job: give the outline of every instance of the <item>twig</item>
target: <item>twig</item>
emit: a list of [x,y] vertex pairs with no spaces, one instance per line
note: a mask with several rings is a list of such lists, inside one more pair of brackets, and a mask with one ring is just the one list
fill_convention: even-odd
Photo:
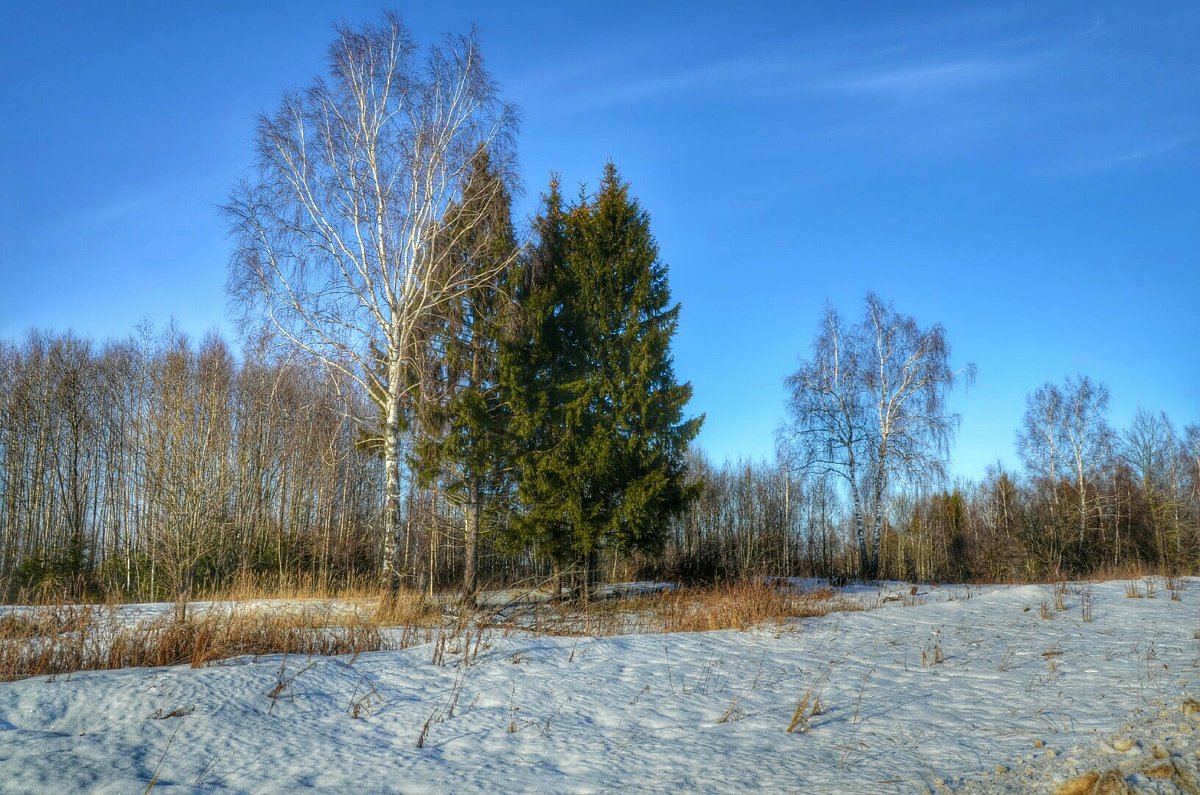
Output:
[[147,786],[144,791],[143,795],[150,793],[157,784],[159,770],[167,754],[175,739],[177,733],[182,725],[182,723],[176,725],[175,729],[172,733],[153,771]]

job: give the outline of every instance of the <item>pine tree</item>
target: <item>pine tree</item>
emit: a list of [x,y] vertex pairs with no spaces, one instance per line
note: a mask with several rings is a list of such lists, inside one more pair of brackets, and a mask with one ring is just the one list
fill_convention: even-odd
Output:
[[561,563],[592,562],[600,549],[658,552],[662,546],[671,517],[683,509],[690,494],[684,480],[686,446],[697,434],[703,418],[684,419],[683,409],[691,395],[690,385],[675,382],[669,345],[678,322],[679,306],[671,303],[666,267],[659,259],[647,216],[610,162],[596,194],[564,212],[557,186],[553,183],[537,226],[539,245],[527,266],[525,290],[519,295],[525,324],[520,347],[509,359],[506,381],[514,386],[514,431],[523,448],[519,458],[521,515],[517,524],[526,539]]

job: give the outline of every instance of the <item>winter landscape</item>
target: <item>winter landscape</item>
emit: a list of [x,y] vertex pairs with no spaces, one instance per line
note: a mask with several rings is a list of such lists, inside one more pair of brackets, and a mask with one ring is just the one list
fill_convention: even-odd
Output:
[[[517,629],[446,631],[400,650],[347,655],[234,657],[194,669],[185,665],[38,677],[0,688],[0,765],[8,775],[0,790],[113,792],[160,791],[345,792],[625,791],[688,792],[1092,792],[1092,781],[1106,775],[1110,792],[1196,793],[1200,783],[1200,580],[1147,580],[1053,586],[907,586],[897,583],[845,589],[855,610],[737,630],[606,635],[534,633]],[[122,607],[122,621],[145,620],[169,605]],[[819,583],[797,582],[772,586],[814,593]],[[281,610],[286,604],[262,603],[252,609]]]
[[204,4],[52,2],[0,4],[0,235],[0,793],[301,792],[663,792],[1200,794],[1200,223],[1200,7],[1193,2],[762,3],[500,4],[476,0],[380,9],[364,0]]

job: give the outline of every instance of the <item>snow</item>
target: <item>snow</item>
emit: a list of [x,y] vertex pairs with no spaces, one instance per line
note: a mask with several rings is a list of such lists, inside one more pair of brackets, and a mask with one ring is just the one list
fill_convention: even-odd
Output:
[[[1116,733],[1144,734],[1140,747],[1162,742],[1182,765],[1195,765],[1200,718],[1180,713],[1181,700],[1200,696],[1200,580],[1176,602],[1161,587],[1156,599],[1128,599],[1121,581],[1094,585],[1094,621],[1082,621],[1079,587],[1069,590],[1064,611],[1041,618],[1043,602],[1054,605],[1054,587],[924,587],[914,596],[903,583],[854,593],[880,607],[752,631],[579,638],[508,632],[447,639],[443,665],[434,665],[435,644],[350,657],[236,659],[198,669],[180,667],[81,673],[0,684],[0,792],[141,792],[158,772],[154,791],[559,792],[832,792],[1023,791],[1051,785],[1086,769],[1107,770]],[[798,699],[810,687],[824,708],[800,730],[787,733]],[[1162,792],[1182,791],[1131,773],[1131,782]]]

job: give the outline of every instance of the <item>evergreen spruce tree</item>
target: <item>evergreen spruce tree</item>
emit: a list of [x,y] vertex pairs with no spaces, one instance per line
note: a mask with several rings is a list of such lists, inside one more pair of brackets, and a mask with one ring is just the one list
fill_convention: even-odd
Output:
[[686,448],[697,433],[703,418],[684,418],[684,407],[691,395],[690,385],[675,382],[669,345],[678,322],[679,305],[671,303],[666,267],[659,259],[647,216],[610,162],[596,194],[565,211],[554,183],[537,224],[538,246],[526,264],[522,291],[518,294],[524,322],[518,344],[506,358],[505,381],[513,392],[514,434],[519,443],[520,499],[522,510],[516,525],[526,539],[560,563],[586,563],[589,572],[600,549],[659,552],[671,517],[683,509],[690,494],[684,480]]
[[567,386],[581,366],[572,278],[566,266],[566,215],[557,179],[553,177],[540,214],[534,221],[534,242],[518,266],[515,294],[517,311],[501,350],[501,379],[507,400],[519,509],[512,518],[509,537],[518,545],[528,545],[552,560],[556,566],[573,558],[574,546],[568,496],[577,465],[576,436],[566,425]]
[[511,274],[518,252],[511,219],[511,195],[484,148],[477,154],[461,200],[448,210],[439,238],[441,262],[437,273],[449,283],[465,283],[471,286],[454,294],[438,314],[438,327],[425,360],[442,371],[423,380],[428,384],[439,384],[438,394],[426,396],[421,405],[419,436],[415,444],[415,471],[426,486],[442,477],[448,498],[462,505],[464,520],[464,567],[462,589],[464,598],[472,598],[477,590],[477,556],[482,526],[488,517],[502,512],[509,487],[506,469],[510,453],[507,431],[508,418],[499,385],[499,348],[504,319],[509,313]]

